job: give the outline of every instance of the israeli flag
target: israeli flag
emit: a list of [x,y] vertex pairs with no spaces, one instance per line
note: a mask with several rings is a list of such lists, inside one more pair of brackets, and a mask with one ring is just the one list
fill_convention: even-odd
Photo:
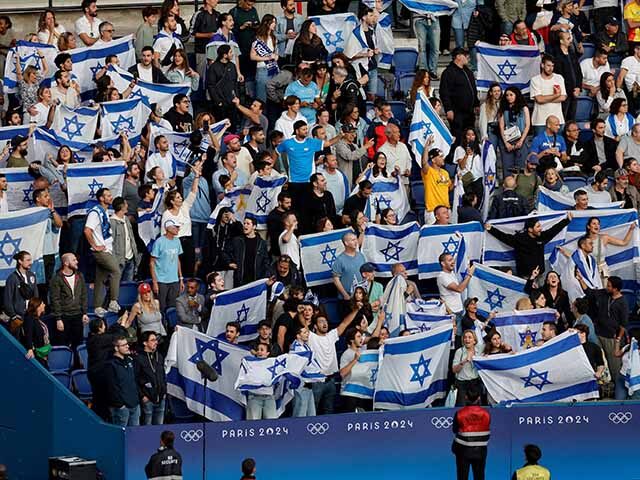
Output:
[[227,322],[235,321],[240,323],[241,327],[239,341],[243,343],[257,338],[258,323],[266,318],[267,296],[267,279],[261,279],[228,291],[218,294],[211,312],[207,333],[211,337],[224,337]]
[[357,76],[360,77],[363,71],[368,71],[368,66],[369,62],[368,57],[353,58],[362,54],[366,54],[369,48],[366,39],[365,32],[362,31],[362,27],[359,22],[352,31],[350,35],[348,35],[344,47],[344,54],[349,58],[353,59],[351,63],[355,70]]
[[350,228],[343,229],[306,235],[299,237],[301,259],[306,285],[310,287],[332,283],[332,266],[338,255],[344,252],[344,246],[342,242],[342,238],[345,233],[352,232]]
[[[362,4],[363,3],[373,9],[375,9],[376,0],[363,0]],[[382,9],[385,10],[391,6],[393,1],[389,0],[383,0],[382,3]]]
[[481,208],[482,218],[486,221],[492,198],[497,186],[497,179],[496,154],[494,146],[487,139],[482,146],[482,157],[484,177],[483,178],[483,200]]
[[515,310],[515,306],[518,299],[526,295],[524,291],[526,281],[513,275],[509,275],[500,271],[476,262],[474,274],[468,284],[467,289],[467,298],[475,297],[478,298],[478,311],[485,316],[494,311],[508,311]]
[[158,136],[164,136],[169,143],[169,151],[173,157],[176,163],[176,172],[181,174],[178,176],[184,176],[184,172],[187,164],[193,154],[190,148],[190,133],[184,132],[177,132],[165,128],[155,123],[150,123],[149,155],[157,153],[155,145],[155,138]]
[[59,52],[55,46],[41,43],[18,40],[14,48],[9,49],[6,57],[3,83],[4,92],[10,94],[18,92],[18,84],[16,66],[16,54],[20,59],[21,71],[23,72],[29,66],[34,66],[42,75],[42,61],[40,54],[43,56],[48,68],[48,77],[43,79],[43,85],[49,86],[52,78],[56,71],[56,67],[54,61]]
[[69,108],[65,104],[61,104],[56,107],[53,122],[51,128],[57,136],[65,142],[90,141],[94,139],[98,122],[99,109],[81,106],[74,109]]
[[[392,65],[394,51],[395,49],[392,28],[392,16],[385,12],[382,12],[379,17],[377,26],[375,28],[375,32],[377,45],[381,52],[377,59],[379,69],[390,70]],[[388,2],[390,6],[392,2]]]
[[426,142],[432,136],[433,142],[428,148],[437,148],[441,150],[445,156],[449,153],[451,145],[453,144],[454,140],[449,130],[432,106],[428,98],[424,92],[418,92],[415,102],[408,141],[411,147],[417,162],[421,167],[421,161]]
[[149,252],[151,252],[155,241],[161,236],[161,219],[163,211],[164,188],[160,188],[156,192],[152,208],[148,211],[144,210],[138,210],[138,234],[146,246]]
[[629,355],[628,368],[625,377],[625,385],[628,390],[628,395],[631,397],[636,391],[640,390],[640,350],[638,342],[635,338],[632,338],[628,354]]
[[492,398],[501,404],[525,403],[560,402],[580,401],[599,398],[599,391],[595,375],[576,332],[565,332],[548,341],[538,348],[522,351],[514,355],[502,354],[485,357],[474,357],[473,361],[482,381]]
[[101,103],[100,107],[101,113],[101,134],[103,138],[108,138],[119,135],[121,132],[125,132],[128,136],[137,136],[141,134],[142,130],[147,122],[151,109],[139,98],[128,99]]
[[88,210],[97,204],[96,197],[96,193],[102,188],[108,188],[112,193],[114,197],[121,195],[123,188],[124,177],[126,170],[126,162],[110,162],[97,164],[93,163],[87,164],[73,164],[68,166],[67,171],[68,213],[68,217],[79,215],[85,215]]
[[380,225],[369,223],[366,228],[362,251],[368,261],[372,263],[381,277],[392,277],[391,269],[394,264],[400,263],[404,265],[409,275],[415,275],[418,271],[417,253],[420,227],[416,221],[408,224],[398,225]]
[[[395,176],[385,177],[381,175],[377,177],[373,177],[369,169],[365,174],[363,179],[369,180],[373,185],[371,194],[363,212],[366,217],[371,220],[375,219],[375,215],[388,208],[392,208],[395,212],[399,221],[405,218],[410,209],[408,198],[404,187],[399,176]],[[355,195],[359,190],[359,186],[356,184],[350,195]]]
[[487,92],[492,83],[499,83],[503,90],[510,86],[519,88],[525,94],[529,92],[530,79],[540,73],[540,52],[537,46],[521,45],[495,46],[484,42],[480,42],[476,45],[478,68],[476,84],[479,91]]
[[405,7],[415,13],[422,15],[430,14],[436,16],[452,14],[457,7],[457,2],[450,0],[399,0]]
[[[176,94],[184,94],[188,96],[190,93],[190,83],[178,84],[157,84],[137,79],[137,83],[132,90],[129,99],[136,98],[141,98],[144,103],[149,107],[153,104],[157,104],[161,109],[163,114],[173,107],[173,99]],[[122,92],[127,89],[134,78],[128,71],[110,64],[108,73],[118,91]]]
[[402,330],[406,328],[405,318],[407,310],[407,303],[405,297],[405,293],[407,289],[407,280],[401,275],[396,275],[385,287],[382,298],[380,300],[384,314],[384,325],[389,331],[391,336],[397,336]]
[[[504,266],[515,267],[515,258],[513,248],[503,243],[486,231],[484,234],[484,246],[483,263],[495,266]],[[534,215],[491,220],[491,225],[499,230],[509,234],[513,234],[523,230],[526,219],[534,216],[540,221],[543,231],[548,229],[560,221],[566,218],[566,213],[547,213]],[[556,247],[564,243],[566,228],[545,245],[545,259],[548,259]]]
[[309,360],[307,364],[300,375],[305,383],[323,382],[327,376],[321,373],[321,368],[308,344],[300,342],[296,339],[292,343],[290,347],[290,353],[296,353],[309,354]]
[[322,40],[327,50],[330,58],[334,53],[343,51],[346,43],[353,30],[357,26],[358,21],[355,15],[351,13],[341,13],[332,15],[312,16],[307,18],[314,22],[317,30],[317,34]]
[[209,219],[207,227],[208,229],[212,229],[215,227],[218,215],[222,207],[230,207],[237,221],[243,221],[247,204],[247,200],[251,193],[251,189],[243,187],[238,187],[228,192],[225,192],[224,198],[218,202]]
[[[246,398],[242,393],[234,388],[243,358],[248,354],[248,350],[243,347],[231,344],[223,340],[213,338],[191,329],[177,326],[171,340],[165,363],[167,378],[167,393],[185,402],[190,410],[212,421],[236,421],[244,419]],[[216,382],[205,382],[196,366],[199,361],[204,361],[217,371],[219,376]]]
[[[573,197],[573,192],[565,194],[552,191],[541,185],[540,184],[537,196],[537,210],[542,213],[553,211],[563,211],[574,210],[575,206],[575,201]],[[604,209],[610,209],[621,208],[625,205],[623,201],[618,202],[598,203],[589,202],[589,206],[599,210]]]
[[462,204],[462,200],[465,193],[463,182],[459,176],[455,175],[453,180],[454,184],[452,205],[450,213],[451,224],[458,224],[458,209]]
[[245,357],[242,361],[240,370],[236,381],[235,388],[246,393],[264,394],[271,395],[275,386],[286,379],[299,384],[301,374],[311,358],[311,352],[304,352],[283,354],[276,357],[262,358],[251,356]]
[[452,326],[455,320],[455,316],[444,314],[439,314],[427,313],[419,311],[407,311],[405,318],[405,328],[414,332],[427,332],[447,325]]
[[212,35],[210,42],[206,46],[207,58],[211,60],[217,59],[217,50],[219,46],[224,45],[228,45],[232,48],[234,55],[236,61],[238,61],[237,57],[241,55],[241,51],[233,33],[234,32],[230,32],[228,38],[225,37],[220,30],[219,30]]
[[[68,51],[71,56],[73,63],[73,72],[80,87],[82,100],[88,100],[94,98],[96,89],[95,78],[96,74],[105,67],[105,58],[110,55],[117,55],[120,67],[124,71],[132,66],[136,64],[135,50],[133,38],[133,35],[128,35],[121,38],[114,40],[106,45],[97,45],[79,48]],[[128,86],[128,82],[124,87],[115,83],[116,80],[110,72],[109,74],[119,92],[123,92]]]
[[543,322],[556,322],[556,310],[550,308],[499,313],[492,320],[496,329],[502,337],[502,340],[512,348],[516,352],[535,347],[537,341],[541,340],[541,333]]
[[357,363],[353,367],[348,382],[343,383],[340,395],[365,399],[373,399],[374,392],[379,366],[378,362],[379,354],[379,350],[363,350],[361,353]]
[[426,408],[435,400],[444,398],[446,394],[449,353],[453,329],[451,324],[426,332],[403,337],[388,339],[380,349],[380,365],[375,386],[374,401],[374,408],[389,410],[421,408]]
[[434,315],[446,315],[447,313],[446,305],[439,299],[423,300],[425,299],[415,299],[407,304],[407,312],[412,313],[422,313]]
[[479,261],[482,255],[482,248],[484,228],[479,222],[468,222],[463,224],[445,225],[424,225],[420,228],[418,250],[418,271],[420,279],[436,278],[442,269],[438,260],[439,256],[444,253],[449,253],[461,261],[461,270],[465,271],[470,261]]
[[[0,152],[2,152],[7,144],[10,144],[11,141],[15,136],[20,135],[24,137],[29,137],[29,126],[24,126],[8,126],[0,127]],[[2,167],[6,166],[6,159]]]
[[[33,199],[33,193],[34,189],[33,185],[34,177],[28,173],[28,168],[8,168],[0,169],[0,171],[6,178],[8,184],[6,193],[7,197],[8,207],[10,212],[24,210],[35,206]],[[67,199],[59,184],[55,183],[49,187],[50,195],[56,207],[56,211],[61,215],[66,215],[67,209]]]
[[287,180],[287,176],[275,172],[270,176],[258,176],[255,180],[248,198],[245,212],[245,216],[256,220],[258,230],[266,230],[267,226],[267,219],[269,214],[277,205],[277,198]]

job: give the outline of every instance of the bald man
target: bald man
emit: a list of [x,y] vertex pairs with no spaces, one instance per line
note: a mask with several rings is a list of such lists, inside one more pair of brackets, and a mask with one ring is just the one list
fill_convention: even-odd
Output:
[[74,348],[83,343],[83,325],[89,322],[87,311],[88,305],[86,284],[82,275],[78,270],[78,260],[74,253],[65,253],[61,259],[62,266],[54,275],[50,285],[50,298],[52,314],[56,322],[54,341],[56,344],[70,346]]
[[528,210],[527,200],[522,196],[515,192],[516,184],[516,179],[512,176],[506,176],[503,182],[503,187],[501,192],[495,195],[488,214],[488,219],[504,218],[522,216],[527,214]]

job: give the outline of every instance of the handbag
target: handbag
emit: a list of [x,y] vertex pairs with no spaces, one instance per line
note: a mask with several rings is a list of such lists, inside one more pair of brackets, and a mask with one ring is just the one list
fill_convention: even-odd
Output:
[[446,398],[444,407],[447,408],[454,408],[457,400],[457,395],[458,391],[456,387],[452,386],[448,393]]
[[504,130],[504,136],[508,144],[509,143],[514,143],[518,141],[521,137],[522,133],[519,128],[518,125],[512,125]]
[[47,344],[41,347],[34,348],[34,353],[38,358],[45,359],[47,358],[52,348],[51,344]]
[[463,184],[463,187],[468,187],[475,179],[472,172],[470,171],[469,171],[462,175],[461,179]]

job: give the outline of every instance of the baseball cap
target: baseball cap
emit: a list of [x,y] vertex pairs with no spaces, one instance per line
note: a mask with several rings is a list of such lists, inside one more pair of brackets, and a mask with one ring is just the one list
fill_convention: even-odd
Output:
[[371,273],[375,272],[375,268],[372,263],[367,262],[360,266],[359,271],[362,273],[366,272]]
[[164,226],[165,229],[172,227],[180,228],[180,223],[173,219],[169,219],[165,221]]
[[443,153],[440,149],[436,148],[432,148],[434,149],[429,150],[428,155],[429,160],[431,160],[441,155],[443,155]]
[[239,141],[240,137],[238,135],[234,134],[228,134],[223,138],[223,142],[228,145],[230,142],[236,139],[238,139]]
[[537,153],[533,152],[531,152],[527,157],[527,162],[534,165],[538,165],[539,163],[539,159]]
[[468,298],[464,301],[464,305],[463,303],[465,309],[472,303],[476,303],[478,302],[478,298],[476,297],[470,297],[472,298]]
[[22,135],[17,135],[11,139],[11,146],[12,148],[16,148],[22,143],[28,140],[28,138]]
[[138,286],[138,290],[139,294],[145,294],[151,292],[151,286],[147,283],[142,283]]
[[618,18],[614,16],[611,16],[607,18],[606,23],[608,25],[614,25],[619,26],[620,24],[620,22]]
[[622,168],[620,168],[616,170],[614,174],[614,178],[617,179],[623,177],[628,177],[628,173],[626,169]]

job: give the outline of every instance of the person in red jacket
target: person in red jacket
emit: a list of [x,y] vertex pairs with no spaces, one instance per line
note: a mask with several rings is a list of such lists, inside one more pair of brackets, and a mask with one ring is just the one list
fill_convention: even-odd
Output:
[[491,418],[488,410],[479,406],[480,398],[480,393],[475,386],[467,390],[465,398],[467,404],[455,414],[453,422],[453,430],[455,437],[452,446],[452,451],[456,458],[457,480],[468,480],[469,470],[473,471],[473,480],[485,480],[485,468],[487,453],[487,447],[490,435],[490,426]]

